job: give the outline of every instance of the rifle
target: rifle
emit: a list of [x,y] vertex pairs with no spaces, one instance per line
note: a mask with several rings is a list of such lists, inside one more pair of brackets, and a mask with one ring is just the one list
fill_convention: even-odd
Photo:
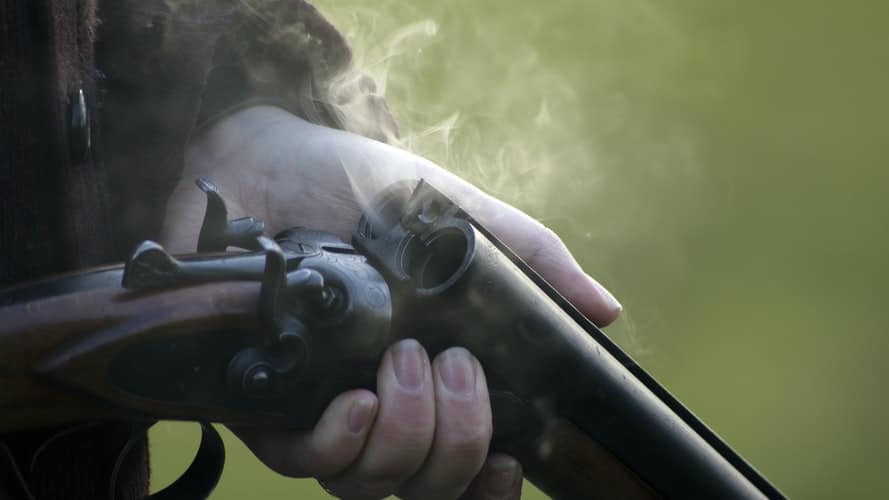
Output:
[[[124,265],[82,271],[0,291],[0,462],[4,460],[3,434],[27,428],[114,419],[127,420],[144,429],[162,418],[202,422],[202,441],[193,463],[178,481],[152,498],[207,498],[215,486],[225,461],[222,442],[209,422],[246,426],[269,425],[308,430],[335,395],[355,387],[374,389],[376,367],[386,347],[400,338],[417,338],[432,355],[452,346],[464,346],[480,359],[488,379],[494,422],[492,448],[518,457],[529,480],[553,498],[784,498],[782,494],[478,221],[427,182],[397,184],[385,191],[362,219],[350,245],[326,233],[296,227],[271,238],[262,237],[263,222],[250,218],[228,221],[225,203],[211,182],[198,180],[208,204],[195,255],[173,257],[155,242],[142,242]],[[22,472],[16,468],[23,492],[26,488]],[[248,251],[226,253],[231,245]]]

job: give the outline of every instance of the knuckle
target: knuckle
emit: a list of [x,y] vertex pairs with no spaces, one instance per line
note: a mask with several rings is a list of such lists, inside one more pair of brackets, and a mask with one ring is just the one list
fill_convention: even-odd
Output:
[[357,499],[377,499],[387,497],[396,493],[400,483],[390,478],[373,478],[366,477],[362,478],[354,478],[343,481],[332,481],[322,483],[327,491],[341,498]]
[[555,261],[563,257],[569,253],[567,248],[559,236],[550,228],[539,223],[540,234],[536,241],[536,244],[532,250],[528,260],[539,262],[546,262]]
[[260,461],[270,469],[286,477],[304,477],[307,472],[303,466],[302,455],[294,451],[301,446],[284,446],[278,445],[273,441],[274,437],[251,429],[237,429],[236,433]]
[[378,430],[379,433],[386,442],[396,444],[401,447],[414,447],[427,448],[431,442],[435,432],[435,422],[433,417],[415,417],[399,419],[397,422],[382,422]]
[[446,484],[434,485],[433,487],[415,486],[398,492],[398,497],[404,500],[452,500],[461,498],[468,488],[469,484],[459,484],[451,482]]
[[543,226],[544,231],[543,236],[541,239],[541,246],[547,251],[555,255],[567,253],[568,251],[567,247],[559,236],[551,229],[549,227]]
[[538,222],[540,228],[541,234],[541,240],[546,244],[556,246],[561,244],[561,240],[554,230],[550,228],[542,223]]
[[333,475],[339,472],[348,465],[343,463],[342,456],[335,450],[321,449],[314,452],[312,457],[311,466],[313,475],[322,476],[320,477]]
[[303,477],[307,475],[299,456],[293,456],[292,454],[284,452],[276,452],[264,455],[261,459],[265,465],[282,476],[294,478]]
[[490,425],[475,425],[453,433],[443,440],[442,447],[446,449],[447,454],[458,457],[483,456],[487,451],[492,433]]

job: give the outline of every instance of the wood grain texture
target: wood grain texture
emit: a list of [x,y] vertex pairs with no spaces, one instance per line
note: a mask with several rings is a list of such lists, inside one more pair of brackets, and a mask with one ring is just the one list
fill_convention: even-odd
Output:
[[5,389],[0,398],[0,431],[38,426],[59,425],[81,421],[85,418],[143,420],[161,417],[177,419],[224,421],[250,421],[256,418],[223,408],[172,404],[135,397],[113,384],[109,377],[113,360],[121,352],[148,340],[171,339],[196,333],[235,329],[251,332],[259,331],[261,327],[256,311],[259,292],[258,283],[219,283],[156,293],[142,293],[116,289],[105,289],[66,295],[0,308],[0,315],[5,319],[0,328],[0,382]]

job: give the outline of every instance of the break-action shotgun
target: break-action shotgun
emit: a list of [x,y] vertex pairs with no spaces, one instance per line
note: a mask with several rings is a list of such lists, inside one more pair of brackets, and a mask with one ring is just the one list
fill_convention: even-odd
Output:
[[[489,384],[494,420],[492,449],[516,455],[530,481],[555,498],[784,498],[778,490],[670,394],[520,258],[461,207],[427,183],[397,185],[386,191],[363,217],[350,245],[327,233],[297,227],[266,239],[261,222],[250,218],[229,221],[224,201],[211,182],[198,180],[209,201],[196,255],[174,257],[154,242],[143,242],[124,265],[88,270],[0,290],[0,460],[13,463],[24,492],[28,470],[4,455],[3,434],[28,428],[108,420],[127,420],[146,426],[162,418],[203,422],[203,440],[191,468],[156,498],[205,498],[212,492],[224,463],[222,443],[209,423],[310,429],[328,403],[345,389],[374,388],[376,368],[385,349],[400,338],[417,338],[432,355],[455,345],[467,348],[482,362]],[[247,251],[228,252],[233,245]]]

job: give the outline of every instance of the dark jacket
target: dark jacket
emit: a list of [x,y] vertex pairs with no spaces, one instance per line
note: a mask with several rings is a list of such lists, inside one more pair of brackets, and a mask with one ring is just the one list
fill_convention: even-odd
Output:
[[[369,130],[355,130],[382,140],[394,136],[395,128],[385,107],[368,86],[343,76],[352,56],[344,39],[312,6],[301,0],[109,0],[97,6],[97,0],[0,0],[0,285],[121,259],[137,240],[157,237],[165,203],[181,172],[185,145],[201,124],[250,98],[276,103],[314,122],[349,129],[347,118],[339,111],[345,102],[363,101],[377,118]],[[30,481],[38,498],[107,498],[108,476],[122,444],[130,435],[127,424],[108,424],[66,436],[42,453]],[[147,447],[142,443],[127,459],[118,488],[118,498],[138,498],[147,488]],[[40,430],[3,437],[27,472],[31,454],[57,430]],[[0,470],[0,491],[10,480],[9,471]]]

